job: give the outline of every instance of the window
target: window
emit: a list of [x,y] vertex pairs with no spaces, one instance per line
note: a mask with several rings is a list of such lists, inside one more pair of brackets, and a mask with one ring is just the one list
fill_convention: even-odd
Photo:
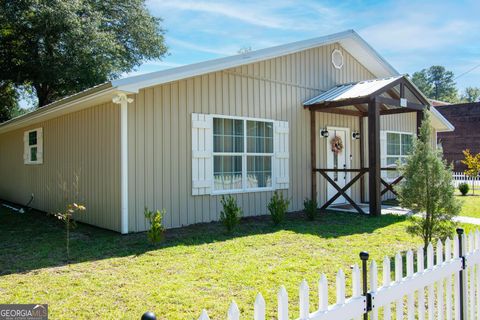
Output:
[[220,192],[225,191],[238,191],[258,189],[270,189],[273,187],[272,182],[272,164],[274,151],[273,144],[273,122],[269,121],[231,118],[227,118],[213,117],[213,165],[214,191]]
[[43,163],[43,136],[42,138],[43,131],[41,127],[37,129],[31,130],[24,133],[24,164],[39,164]]
[[[403,163],[410,152],[412,147],[412,140],[413,134],[407,133],[387,132],[386,135],[387,152],[386,153],[386,161],[387,167],[395,167],[398,162]],[[398,173],[394,171],[388,171],[387,176],[390,179],[395,179],[398,175]]]

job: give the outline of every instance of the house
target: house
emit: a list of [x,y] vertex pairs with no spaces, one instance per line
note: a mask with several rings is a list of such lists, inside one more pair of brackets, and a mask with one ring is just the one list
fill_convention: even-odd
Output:
[[[350,30],[344,32],[256,51],[108,82],[66,98],[0,125],[0,199],[23,204],[33,199],[30,206],[43,211],[59,210],[67,201],[79,201],[87,206],[87,212],[78,217],[79,221],[124,233],[143,231],[148,228],[143,208],[166,209],[165,226],[170,228],[219,219],[221,195],[232,194],[247,216],[267,214],[266,206],[275,190],[279,190],[291,199],[290,211],[302,210],[304,198],[316,197],[321,207],[351,205],[358,211],[379,214],[381,197],[387,196],[399,176],[390,168],[407,153],[424,109],[429,107],[428,101],[408,79],[401,75],[355,32]],[[452,126],[434,108],[430,108],[434,131],[452,130]]]
[[454,165],[454,171],[463,172],[466,168],[466,166],[460,162],[464,159],[463,150],[469,149],[474,153],[480,153],[480,129],[479,125],[480,121],[480,102],[474,103],[446,104],[435,108],[451,123],[455,126],[455,130],[450,132],[439,132],[437,136],[438,142],[442,147],[445,159]]

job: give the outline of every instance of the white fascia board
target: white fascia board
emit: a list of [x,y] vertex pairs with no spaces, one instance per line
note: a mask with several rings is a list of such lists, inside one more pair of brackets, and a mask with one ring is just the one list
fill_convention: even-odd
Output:
[[339,42],[345,50],[346,50],[357,60],[378,78],[383,78],[400,75],[400,73],[392,66],[374,49],[362,38],[354,31],[351,36],[340,41]]
[[455,130],[455,127],[437,110],[433,107],[430,107],[430,113],[432,116],[432,125],[436,130],[438,132],[450,132]]
[[[70,113],[82,110],[98,104],[111,102],[112,97],[121,91],[113,87],[108,88],[62,104],[43,107],[32,112],[25,114],[1,124],[0,127],[0,134],[31,125],[39,122],[48,120]],[[125,92],[123,93],[130,94],[130,92]]]
[[379,77],[386,77],[400,74],[387,62],[364,40],[354,30],[349,30],[330,35],[259,50],[233,56],[216,59],[184,66],[174,68],[111,81],[112,85],[123,91],[137,93],[140,89],[187,78],[231,68],[260,61],[271,59],[309,49],[334,43],[338,43],[376,76]]

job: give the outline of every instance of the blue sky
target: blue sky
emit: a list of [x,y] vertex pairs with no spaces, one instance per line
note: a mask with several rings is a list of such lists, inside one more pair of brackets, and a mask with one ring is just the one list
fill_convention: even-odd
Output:
[[[295,1],[291,0],[255,1],[193,1],[147,0],[148,7],[153,15],[163,18],[163,25],[166,30],[166,39],[170,54],[161,61],[149,61],[130,74],[144,73],[235,54],[241,48],[250,47],[254,50],[295,41],[311,38],[350,29],[354,29],[365,39],[401,73],[410,73],[434,65],[443,65],[458,76],[480,64],[480,1],[413,1]],[[480,67],[457,79],[458,88],[462,89],[467,86],[480,86]]]

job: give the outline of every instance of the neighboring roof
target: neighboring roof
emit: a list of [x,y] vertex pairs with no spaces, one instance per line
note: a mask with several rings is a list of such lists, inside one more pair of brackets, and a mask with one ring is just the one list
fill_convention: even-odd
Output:
[[459,110],[467,108],[471,108],[476,111],[479,110],[480,110],[480,101],[478,102],[471,102],[453,103],[448,103],[441,105],[439,105],[437,106],[438,110]]
[[429,99],[430,102],[432,106],[441,106],[450,105],[451,103],[443,101],[433,99]]
[[237,55],[207,61],[160,71],[110,81],[97,87],[91,88],[53,103],[35,111],[11,120],[0,125],[0,132],[4,132],[18,127],[25,126],[36,121],[46,120],[55,116],[54,113],[58,111],[58,115],[68,110],[74,111],[85,101],[92,101],[92,96],[98,101],[108,101],[116,92],[137,93],[140,89],[161,84],[234,67],[274,58],[329,44],[338,43],[358,61],[377,77],[387,77],[399,75],[397,71],[362,38],[353,29],[341,32],[316,38],[273,47],[249,52]]
[[334,87],[324,92],[319,95],[308,100],[304,104],[305,106],[323,103],[326,102],[346,100],[350,99],[357,98],[367,97],[388,85],[393,82],[403,77],[404,76],[396,76],[387,78],[362,81],[354,83],[341,84]]

